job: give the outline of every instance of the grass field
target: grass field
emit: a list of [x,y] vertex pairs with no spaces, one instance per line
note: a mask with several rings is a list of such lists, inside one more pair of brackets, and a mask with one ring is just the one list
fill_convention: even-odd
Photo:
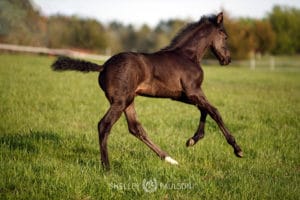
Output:
[[97,130],[97,123],[108,108],[108,104],[97,83],[98,73],[85,74],[74,72],[57,73],[51,71],[50,66],[54,58],[29,55],[18,55],[0,54],[0,61],[0,191],[1,199],[175,199],[300,199],[300,193],[300,71],[284,71],[252,70],[234,67],[204,67],[205,79],[203,87],[209,100],[218,108],[225,122],[244,151],[244,158],[240,159],[235,157],[232,149],[226,142],[216,124],[208,117],[205,138],[192,148],[185,148],[185,141],[195,133],[199,119],[199,113],[195,107],[164,99],[136,98],[136,105],[139,118],[152,140],[179,162],[179,166],[172,166],[162,161],[142,143],[128,133],[126,122],[123,116],[113,128],[108,144],[112,168],[110,172],[104,172],[100,166]]

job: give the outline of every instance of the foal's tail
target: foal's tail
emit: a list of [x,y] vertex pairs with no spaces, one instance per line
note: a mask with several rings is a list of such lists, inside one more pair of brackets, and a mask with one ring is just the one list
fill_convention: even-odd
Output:
[[75,59],[67,57],[59,57],[51,66],[53,70],[58,71],[72,70],[84,72],[96,71],[101,72],[102,70],[102,65],[100,65],[86,61]]

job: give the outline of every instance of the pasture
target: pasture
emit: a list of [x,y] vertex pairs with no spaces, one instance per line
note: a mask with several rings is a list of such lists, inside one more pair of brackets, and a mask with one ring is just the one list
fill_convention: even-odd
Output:
[[166,99],[136,98],[136,107],[139,118],[152,140],[179,162],[179,166],[172,166],[162,161],[141,142],[129,134],[124,116],[113,127],[108,143],[111,166],[111,172],[103,172],[100,162],[97,129],[97,124],[108,108],[108,103],[98,85],[98,73],[85,74],[77,72],[52,73],[50,66],[55,58],[29,55],[0,54],[0,191],[1,199],[184,199],[300,199],[300,125],[299,121],[300,111],[300,70],[253,70],[231,66],[225,67],[204,67],[205,75],[203,88],[210,102],[218,108],[227,126],[243,149],[244,158],[240,159],[235,156],[231,147],[226,142],[215,122],[208,116],[205,137],[193,147],[186,148],[185,141],[195,133],[198,124],[200,113],[195,107]]

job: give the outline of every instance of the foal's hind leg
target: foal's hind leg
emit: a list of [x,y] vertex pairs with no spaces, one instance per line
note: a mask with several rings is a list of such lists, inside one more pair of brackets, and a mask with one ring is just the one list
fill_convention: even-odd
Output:
[[102,164],[105,169],[109,170],[110,167],[109,162],[108,154],[107,149],[107,142],[108,136],[112,127],[114,124],[120,117],[124,109],[122,106],[118,105],[111,105],[111,106],[107,112],[98,124],[98,130],[99,140],[100,150],[101,160]]
[[139,139],[144,143],[152,150],[162,159],[163,159],[167,162],[168,162],[172,164],[178,164],[178,162],[170,157],[167,153],[163,151],[149,139],[146,133],[141,124],[137,121],[136,112],[134,107],[134,102],[125,109],[125,114],[127,121],[129,130],[131,134],[132,134]]
[[187,140],[186,145],[187,147],[195,145],[198,141],[204,137],[204,133],[205,123],[207,115],[207,113],[205,109],[201,108],[199,108],[199,109],[201,113],[201,115],[199,125],[197,130],[193,137]]

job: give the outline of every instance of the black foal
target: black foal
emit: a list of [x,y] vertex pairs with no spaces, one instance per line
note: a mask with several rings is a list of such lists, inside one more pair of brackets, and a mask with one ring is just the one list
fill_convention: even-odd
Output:
[[124,111],[126,117],[130,133],[142,141],[162,159],[172,164],[179,164],[150,140],[142,126],[138,120],[134,106],[134,98],[138,95],[153,97],[168,98],[197,106],[201,113],[200,121],[196,133],[186,143],[187,146],[191,146],[197,143],[200,139],[204,137],[204,128],[207,114],[215,120],[227,141],[233,148],[236,156],[242,157],[242,150],[237,144],[234,138],[226,127],[217,109],[209,103],[202,90],[201,86],[203,79],[203,71],[200,65],[200,61],[206,50],[210,49],[218,59],[221,65],[226,65],[230,63],[230,53],[227,47],[226,42],[227,34],[223,25],[223,13],[207,17],[203,17],[197,22],[190,24],[181,31],[177,35],[166,48],[150,54],[127,52],[114,55],[101,66],[93,63],[67,58],[59,58],[52,66],[54,70],[100,71],[99,83],[107,98],[111,106],[98,124],[99,141],[101,154],[101,160],[104,167],[109,169],[109,161],[107,149],[107,141],[111,128]]

